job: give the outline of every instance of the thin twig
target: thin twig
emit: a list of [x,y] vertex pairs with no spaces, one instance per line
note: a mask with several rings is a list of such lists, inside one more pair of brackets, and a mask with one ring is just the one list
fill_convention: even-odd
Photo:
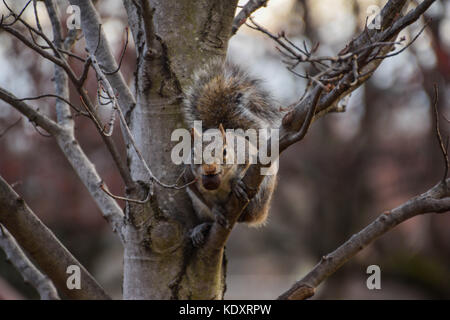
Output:
[[377,56],[373,59],[384,59],[388,58],[393,57],[401,53],[411,46],[418,38],[423,32],[428,25],[430,21],[426,21],[425,25],[424,25],[414,38],[400,50],[393,53],[382,56]]
[[104,68],[102,68],[105,75],[112,75],[116,73],[120,70],[124,56],[125,56],[126,50],[128,46],[129,36],[129,31],[127,26],[125,29],[125,31],[126,37],[124,47],[123,47],[119,62],[117,69],[113,71],[109,72],[104,70]]
[[[442,153],[444,160],[445,167],[444,174],[442,179],[442,183],[445,185],[447,177],[448,177],[449,165],[448,149],[444,145],[440,129],[439,115],[438,108],[438,97],[439,93],[437,84],[434,84],[434,93],[433,112],[435,118],[435,122],[436,134],[440,149]],[[447,144],[448,146],[448,142],[447,140]]]
[[101,190],[102,190],[109,196],[114,199],[119,200],[141,204],[145,204],[149,201],[151,197],[150,192],[149,192],[144,200],[130,199],[132,198],[123,197],[112,194],[105,186],[103,182],[100,185]]
[[19,99],[8,91],[0,87],[0,99],[4,101],[9,104],[20,112],[24,115],[33,123],[35,123],[44,129],[51,134],[56,135],[60,133],[62,129],[59,125],[45,115],[36,110],[29,105]]
[[36,100],[44,98],[49,98],[49,97],[58,99],[66,103],[67,104],[74,110],[79,114],[84,116],[89,117],[89,114],[85,112],[84,112],[74,105],[71,102],[64,98],[58,95],[54,94],[45,94],[41,95],[33,97],[28,97],[20,99],[17,100],[19,101]]
[[0,25],[7,26],[11,26],[15,24],[16,22],[20,20],[20,18],[32,0],[29,0],[17,16],[11,8],[10,8],[5,0],[3,0],[3,2],[5,6],[13,17],[14,17],[14,21],[10,23],[6,24],[3,24],[3,17],[2,15],[2,20],[0,23]]
[[38,30],[42,32],[42,28],[40,22],[37,10],[37,0],[33,0],[34,16],[35,14],[36,25],[38,29]]
[[87,78],[89,70],[90,67],[92,62],[90,58],[89,58],[85,60],[85,65],[84,63],[83,71],[81,75],[78,80],[78,86],[81,87],[83,86]]

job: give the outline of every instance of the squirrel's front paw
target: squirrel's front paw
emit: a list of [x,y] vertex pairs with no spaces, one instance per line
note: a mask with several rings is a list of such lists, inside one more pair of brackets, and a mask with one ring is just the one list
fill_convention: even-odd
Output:
[[239,200],[244,200],[242,201],[248,202],[249,200],[247,192],[247,188],[245,184],[241,179],[237,179],[233,184],[232,189],[232,191],[236,196]]
[[216,206],[213,210],[216,222],[220,224],[223,227],[227,229],[229,229],[230,225],[228,220],[225,215],[226,212],[221,208],[217,207]]
[[211,222],[206,222],[198,225],[191,230],[189,235],[192,242],[195,247],[199,247],[203,244],[205,240],[205,236],[209,230],[211,226]]

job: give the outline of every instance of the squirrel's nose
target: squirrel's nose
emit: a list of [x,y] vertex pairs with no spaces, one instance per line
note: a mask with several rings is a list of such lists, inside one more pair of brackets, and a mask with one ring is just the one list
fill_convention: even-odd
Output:
[[202,175],[202,183],[205,189],[210,190],[215,190],[219,188],[221,183],[221,179],[219,174],[214,174],[210,175]]
[[202,167],[202,183],[204,187],[208,190],[215,190],[219,188],[221,183],[221,178],[219,170],[221,168],[214,164],[203,164]]
[[212,164],[203,164],[202,167],[203,175],[209,176],[210,175],[214,175],[218,173],[217,170],[218,169],[216,165]]

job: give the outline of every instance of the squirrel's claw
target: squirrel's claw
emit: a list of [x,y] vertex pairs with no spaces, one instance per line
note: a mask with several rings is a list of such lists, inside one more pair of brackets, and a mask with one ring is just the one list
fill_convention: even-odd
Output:
[[220,208],[219,210],[219,207],[217,207],[213,209],[213,210],[216,222],[220,225],[226,229],[229,229],[230,225],[228,220],[225,215],[225,212]]
[[246,186],[244,182],[240,179],[237,179],[233,186],[233,192],[239,200],[244,200],[242,201],[248,202],[249,200],[248,195],[246,190]]
[[194,246],[195,247],[199,247],[204,243],[206,234],[209,230],[211,226],[211,222],[207,222],[199,224],[190,231],[189,236]]
[[216,220],[220,225],[226,229],[229,229],[230,225],[227,219],[222,213],[218,213],[217,215],[216,213]]

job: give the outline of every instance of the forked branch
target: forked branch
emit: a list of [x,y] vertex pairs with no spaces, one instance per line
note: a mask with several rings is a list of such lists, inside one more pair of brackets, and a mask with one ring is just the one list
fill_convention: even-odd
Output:
[[[110,299],[103,289],[89,273],[61,243],[55,236],[40,220],[32,211],[23,200],[8,184],[1,176],[0,179],[0,222],[13,236],[42,272],[50,278],[59,290],[71,299]],[[72,265],[79,266],[83,283],[81,290],[69,290],[66,284],[67,278],[67,268]]]
[[2,248],[6,255],[7,260],[11,262],[23,277],[24,281],[34,287],[39,294],[42,300],[58,300],[60,299],[54,285],[50,279],[39,271],[28,258],[13,237],[4,226],[0,225],[0,248]]

